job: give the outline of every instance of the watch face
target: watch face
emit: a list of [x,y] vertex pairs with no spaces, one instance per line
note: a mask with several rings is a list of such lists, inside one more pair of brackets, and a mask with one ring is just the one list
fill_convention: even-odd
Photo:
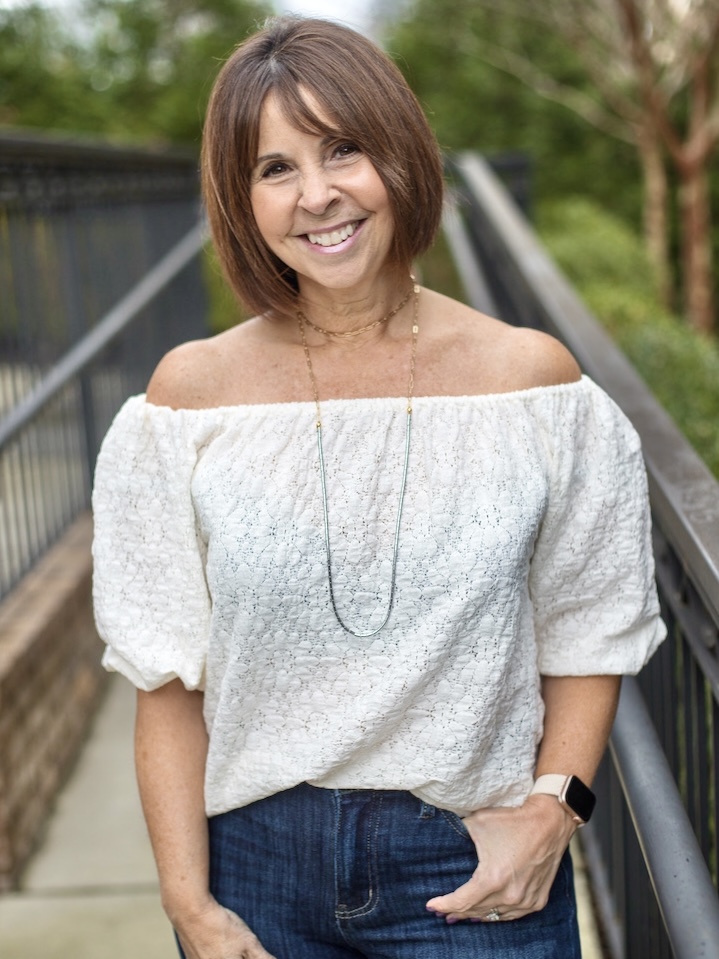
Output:
[[593,811],[596,801],[596,797],[588,787],[576,776],[570,776],[563,790],[563,797],[564,801],[584,822],[588,822]]

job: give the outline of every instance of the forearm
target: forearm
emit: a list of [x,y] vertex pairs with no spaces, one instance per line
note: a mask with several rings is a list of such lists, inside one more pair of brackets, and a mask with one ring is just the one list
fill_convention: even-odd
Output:
[[577,677],[542,677],[542,693],[545,705],[544,734],[538,755],[535,776],[551,773],[563,773],[577,775],[586,785],[591,785],[608,740],[617,707],[621,678],[617,676],[595,676]]
[[204,776],[208,743],[202,712],[203,697],[201,693],[187,691],[178,680],[150,693],[138,692],[135,738],[135,760],[141,799],[159,874],[163,903],[170,919],[175,923],[179,914],[186,916],[201,912],[209,903],[207,822],[204,807]]
[[[464,822],[477,848],[478,866],[471,878],[454,892],[430,899],[426,907],[447,917],[449,921],[486,918],[495,910],[505,919],[516,919],[542,908],[546,904],[562,856],[577,826],[553,796],[534,793],[521,806],[480,809],[464,818]],[[575,775],[590,785],[607,743],[617,704],[620,681],[618,677],[593,676],[589,677],[544,677],[542,683],[545,712],[544,734],[538,755],[535,776],[560,773]]]

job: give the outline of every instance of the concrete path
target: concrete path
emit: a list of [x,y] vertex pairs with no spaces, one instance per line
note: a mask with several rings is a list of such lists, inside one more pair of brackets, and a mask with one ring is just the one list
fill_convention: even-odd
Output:
[[74,774],[63,791],[41,847],[24,875],[21,892],[0,896],[0,958],[5,959],[178,959],[172,933],[160,906],[155,870],[135,785],[132,754],[134,689],[121,678],[113,675],[108,693]]
[[[132,757],[134,691],[125,680],[113,675],[108,693],[77,767],[60,798],[43,843],[26,872],[20,892],[0,896],[0,958],[5,959],[178,959],[171,931],[161,909],[153,863],[135,785]],[[584,959],[602,959],[591,915],[581,861],[575,856]]]

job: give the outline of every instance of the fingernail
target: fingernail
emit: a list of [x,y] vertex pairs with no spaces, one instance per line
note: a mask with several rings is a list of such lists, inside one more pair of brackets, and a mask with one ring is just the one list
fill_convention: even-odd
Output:
[[479,918],[470,918],[470,922],[475,923],[479,923],[483,921]]
[[459,920],[458,918],[451,917],[447,917],[446,919],[446,923],[449,924],[454,924],[460,921]]

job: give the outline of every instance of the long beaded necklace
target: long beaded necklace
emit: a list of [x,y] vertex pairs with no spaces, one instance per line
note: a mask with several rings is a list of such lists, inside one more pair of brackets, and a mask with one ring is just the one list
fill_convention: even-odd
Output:
[[[339,613],[335,600],[330,542],[328,501],[319,392],[305,335],[305,322],[315,329],[319,329],[309,322],[301,311],[297,312],[300,335],[312,387],[316,411],[316,431],[318,446],[324,522],[326,562],[330,599],[334,614],[341,628],[358,638],[369,638],[379,633],[388,622],[392,611],[395,593],[400,529],[407,479],[411,436],[412,408],[418,332],[419,285],[415,281],[415,277],[411,274],[412,286],[410,292],[393,311],[370,325],[346,335],[353,335],[371,329],[395,315],[408,301],[410,296],[414,293],[414,308],[411,345],[410,366],[407,394],[406,423],[403,466],[395,529],[389,599],[386,613],[380,625],[373,630],[361,630],[350,627]],[[319,330],[327,335],[336,335],[323,330]]]

